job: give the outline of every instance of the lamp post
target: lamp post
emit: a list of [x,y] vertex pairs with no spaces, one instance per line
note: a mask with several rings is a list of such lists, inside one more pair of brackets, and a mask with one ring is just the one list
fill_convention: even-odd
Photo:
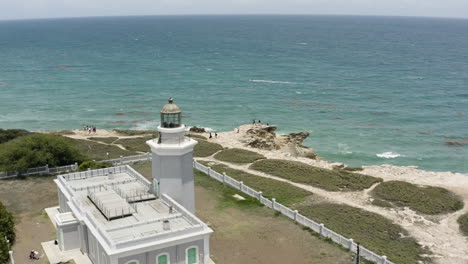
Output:
[[109,152],[106,153],[107,157],[107,160],[109,160]]

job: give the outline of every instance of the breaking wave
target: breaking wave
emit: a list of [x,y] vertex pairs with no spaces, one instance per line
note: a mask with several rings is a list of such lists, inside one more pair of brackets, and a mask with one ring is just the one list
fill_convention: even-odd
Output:
[[282,81],[266,80],[254,80],[252,79],[248,81],[251,81],[249,82],[265,83],[282,84],[298,84],[293,82]]
[[394,152],[382,152],[384,153],[376,154],[377,157],[390,159],[391,158],[403,157],[405,156]]

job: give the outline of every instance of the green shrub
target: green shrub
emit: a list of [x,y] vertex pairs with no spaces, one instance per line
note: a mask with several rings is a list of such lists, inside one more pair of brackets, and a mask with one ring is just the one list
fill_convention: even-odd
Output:
[[376,198],[390,202],[397,206],[408,207],[417,212],[428,214],[437,214],[453,212],[463,208],[463,201],[453,193],[444,188],[429,186],[419,186],[407,182],[399,181],[388,181],[380,184],[370,193]]
[[31,134],[31,132],[25,130],[19,129],[9,129],[3,130],[5,129],[0,129],[0,144],[1,144],[14,139],[18,137],[25,136]]
[[285,182],[281,182],[276,180],[250,174],[240,170],[233,169],[227,166],[221,164],[211,166],[210,168],[220,173],[225,172],[229,176],[239,181],[243,181],[244,184],[258,191],[262,191],[264,197],[269,198],[275,198],[279,202],[287,206],[290,206],[304,201],[308,197],[314,194],[301,188],[297,187]]
[[425,253],[413,238],[408,236],[408,232],[398,225],[392,223],[392,221],[380,215],[366,211],[362,209],[340,204],[323,203],[309,206],[298,207],[299,212],[305,216],[319,223],[324,223],[326,227],[346,237],[351,238],[356,242],[380,255],[386,255],[392,261],[396,263],[409,264],[417,263],[420,258],[420,254]]
[[466,213],[462,215],[457,219],[457,221],[459,224],[460,229],[462,233],[466,236],[468,236],[468,213]]
[[63,137],[59,136],[44,134],[34,134],[26,136],[20,137],[2,144],[0,148],[0,167],[4,170],[14,170],[21,171],[33,167],[43,166],[47,164],[51,167],[67,165],[85,160],[85,156],[74,146],[69,141]]
[[86,161],[82,163],[81,163],[78,168],[79,171],[84,171],[88,169],[88,168],[92,170],[97,169],[105,168],[113,166],[111,165],[113,164],[106,162]]
[[[6,210],[5,206],[0,202],[0,263],[8,263],[9,257],[9,249],[15,242],[16,237],[14,231],[14,220],[12,214]],[[9,243],[5,240],[8,239]]]
[[265,156],[262,155],[256,152],[251,151],[237,148],[233,148],[231,149],[226,149],[222,151],[217,153],[214,157],[219,160],[228,162],[239,163],[252,163],[256,161],[261,159],[265,159]]
[[0,263],[9,263],[9,246],[5,239],[1,238],[0,239]]
[[266,159],[255,162],[250,167],[250,168],[299,183],[309,184],[329,191],[359,191],[371,187],[374,183],[381,182],[383,179],[361,174],[349,172],[344,170],[331,170],[315,167],[301,162],[284,160],[270,159]]
[[14,220],[13,216],[6,208],[0,200],[0,240],[6,237],[9,241],[10,245],[12,245],[15,243],[16,235],[15,237],[14,226]]
[[197,157],[207,157],[212,155],[218,151],[223,149],[223,147],[219,144],[210,142],[206,140],[199,139],[198,142],[198,143],[194,148],[194,156]]

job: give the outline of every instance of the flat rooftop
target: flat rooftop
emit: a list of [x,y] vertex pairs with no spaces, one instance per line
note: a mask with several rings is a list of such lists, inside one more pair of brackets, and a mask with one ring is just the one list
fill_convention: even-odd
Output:
[[56,181],[60,189],[71,197],[69,202],[74,213],[88,219],[100,232],[99,232],[111,247],[118,247],[132,244],[137,241],[150,241],[164,237],[172,237],[202,230],[206,225],[180,205],[167,196],[157,197],[151,192],[152,184],[129,166],[115,167],[91,171],[59,175]]

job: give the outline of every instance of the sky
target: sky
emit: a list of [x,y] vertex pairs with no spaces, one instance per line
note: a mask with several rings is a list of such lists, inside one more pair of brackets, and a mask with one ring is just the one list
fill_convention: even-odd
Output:
[[103,16],[159,15],[208,14],[326,14],[349,15],[372,15],[405,16],[452,17],[468,18],[468,0],[228,0],[104,0],[0,0],[0,20],[44,18]]

